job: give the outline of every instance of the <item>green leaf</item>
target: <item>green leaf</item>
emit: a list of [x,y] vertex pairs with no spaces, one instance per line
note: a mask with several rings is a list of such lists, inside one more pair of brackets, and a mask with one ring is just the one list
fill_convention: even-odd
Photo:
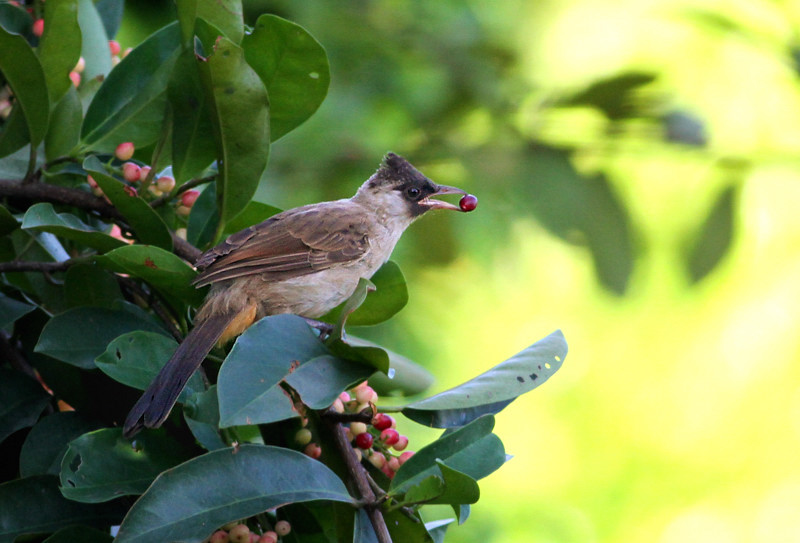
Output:
[[218,222],[218,218],[216,200],[216,188],[214,184],[209,184],[200,194],[191,209],[191,213],[187,222],[187,240],[197,247],[205,247],[209,245],[213,242]]
[[[81,133],[81,142],[87,149],[112,153],[118,144],[127,141],[133,142],[138,147],[143,147],[156,141],[161,134],[166,106],[166,92],[174,64],[180,53],[180,42],[179,29],[176,22],[161,29],[149,37],[121,61],[108,76],[94,97],[86,114]],[[103,46],[108,52],[108,43]]]
[[692,243],[686,259],[686,263],[691,281],[695,283],[701,280],[714,270],[730,249],[733,240],[735,219],[735,209],[737,193],[737,186],[728,186],[721,192]]
[[165,295],[166,299],[172,303],[176,299],[196,306],[203,301],[204,291],[197,289],[190,284],[196,275],[195,270],[179,257],[158,247],[134,244],[135,245],[125,245],[110,252],[101,257],[96,258],[97,262],[104,267],[120,273],[125,273],[143,279]]
[[200,18],[214,26],[228,38],[235,43],[241,42],[244,31],[243,24],[243,12],[241,0],[223,0],[215,2],[207,2],[200,0],[177,0],[176,5],[184,43],[189,43],[194,35],[196,20]]
[[67,450],[69,442],[83,434],[98,428],[98,424],[89,421],[76,412],[57,412],[42,418],[29,432],[22,446],[20,454],[20,476],[25,477],[36,475],[58,475],[61,469],[61,461]]
[[81,54],[81,34],[78,22],[78,0],[49,0],[44,6],[44,31],[37,52],[46,80],[51,103],[57,103],[73,85],[68,75],[77,64]]
[[82,77],[82,87],[86,87],[86,82],[99,76],[106,77],[112,69],[111,57],[108,45],[109,38],[105,31],[103,23],[92,0],[78,0],[78,21],[82,37],[81,48],[81,55],[84,59],[86,64]]
[[188,543],[198,543],[211,534],[215,528],[233,520],[244,518],[287,503],[321,500],[329,500],[350,503],[352,500],[340,479],[323,464],[295,451],[282,448],[256,445],[245,445],[235,449],[221,449],[195,458],[160,475],[149,489],[132,507],[120,527],[116,543],[147,543],[157,541],[179,540]]
[[298,416],[292,407],[291,401],[280,386],[281,380],[297,369],[297,365],[329,353],[304,320],[294,315],[276,315],[264,318],[246,330],[237,340],[223,364],[218,377],[218,394],[220,409],[220,426],[224,427],[272,422]]
[[14,216],[9,212],[7,208],[0,204],[0,237],[4,236],[19,228],[20,224]]
[[[392,261],[386,261],[370,279],[376,290],[368,292],[365,300],[347,318],[347,323],[352,326],[374,325],[386,321],[399,311],[408,303],[408,293],[405,278],[399,266]],[[328,322],[337,322],[344,307],[344,303],[320,319]]]
[[388,527],[392,541],[401,542],[428,543],[434,543],[424,524],[418,512],[414,512],[409,515],[408,511],[395,510],[384,514],[384,518]]
[[61,492],[67,499],[87,503],[105,502],[124,495],[143,493],[160,473],[179,464],[187,458],[187,454],[175,439],[169,436],[162,429],[143,432],[137,435],[134,442],[122,437],[122,428],[105,428],[85,434],[71,441],[62,462],[60,476]]
[[301,365],[286,377],[285,382],[298,392],[304,404],[314,409],[323,409],[329,407],[342,392],[354,385],[365,380],[373,373],[374,369],[363,364],[340,359],[330,355],[323,355],[314,358]]
[[110,236],[87,225],[75,216],[69,213],[56,213],[52,204],[48,203],[39,203],[30,207],[24,215],[21,227],[27,230],[50,232],[63,238],[72,240],[83,245],[93,248],[102,253],[126,245],[124,241]]
[[95,4],[98,14],[102,20],[105,31],[109,39],[113,39],[117,33],[122,21],[124,10],[124,0],[98,0]]
[[0,485],[0,543],[11,543],[23,534],[40,534],[53,532],[70,525],[81,524],[106,528],[119,522],[122,510],[118,504],[83,504],[68,500],[62,496],[57,487],[58,480],[56,476],[45,475],[14,480]]
[[481,495],[477,482],[469,476],[451,468],[442,462],[437,460],[438,472],[428,476],[406,490],[405,496],[398,502],[405,505],[422,504],[451,504],[455,505],[476,503]]
[[390,493],[394,495],[403,493],[429,476],[440,473],[439,460],[451,468],[477,480],[493,472],[507,461],[502,442],[491,432],[494,426],[494,418],[490,415],[486,415],[455,431],[447,432],[434,442],[424,447],[402,465],[390,485]]
[[406,405],[401,412],[409,418],[424,425],[442,428],[461,426],[487,413],[493,414],[500,411],[518,396],[534,389],[549,379],[561,366],[567,353],[567,344],[561,331],[557,331],[486,372],[458,386],[426,399]]
[[444,519],[440,520],[425,523],[425,528],[428,532],[433,542],[434,543],[444,543],[444,538],[446,534],[446,530],[455,519]]
[[15,5],[5,2],[0,3],[0,26],[11,33],[23,35],[30,35],[33,20],[30,15],[26,12],[22,6]]
[[0,27],[0,71],[11,88],[16,101],[20,106],[24,115],[31,143],[35,148],[42,142],[48,129],[50,106],[45,76],[41,63],[25,39],[19,35],[13,34]]
[[33,379],[15,371],[0,367],[0,442],[4,441],[7,437],[18,430],[32,426],[49,402],[51,398],[44,390],[40,384]]
[[217,385],[212,385],[208,390],[197,392],[190,397],[183,405],[184,417],[192,433],[200,445],[210,451],[223,448],[227,446],[220,436],[219,431],[219,405],[217,397]]
[[116,278],[112,274],[96,265],[79,263],[72,266],[67,271],[64,285],[66,302],[70,308],[84,306],[103,307],[112,309],[122,302],[123,296]]
[[125,333],[137,330],[156,332],[166,334],[161,327],[155,324],[136,307],[124,302],[116,309],[94,307],[78,307],[55,316],[46,324],[34,351],[85,369],[95,368],[95,358],[105,351],[108,344],[114,339]]
[[143,243],[157,246],[170,251],[172,250],[172,239],[168,229],[163,220],[141,197],[131,194],[124,188],[128,185],[106,174],[102,164],[97,157],[90,155],[84,160],[83,168],[89,172],[107,197],[123,216],[133,229],[137,236]]
[[403,356],[388,349],[383,348],[369,341],[349,334],[347,340],[350,345],[357,347],[373,346],[381,349],[389,356],[390,368],[386,373],[380,372],[374,373],[369,379],[370,386],[381,396],[397,395],[410,396],[420,394],[432,386],[435,380],[433,374],[420,365]]
[[197,61],[193,49],[185,49],[177,59],[168,86],[168,98],[172,113],[172,152],[173,160],[172,167],[173,175],[179,185],[193,178],[200,176],[216,158],[216,147],[210,115],[209,98],[204,92]]
[[243,38],[242,43],[247,61],[258,74],[268,91],[270,102],[270,140],[275,141],[301,124],[316,111],[327,94],[330,78],[328,59],[324,48],[303,27],[274,15],[266,14],[259,17],[252,32]]
[[217,193],[222,225],[242,211],[250,201],[266,168],[269,151],[269,102],[266,90],[261,80],[245,60],[242,49],[226,38],[220,37],[215,44],[213,53],[200,65],[207,96],[213,97],[210,103],[213,123],[216,132],[217,156],[219,163],[219,174],[217,178]]
[[26,175],[30,152],[30,146],[28,145],[30,141],[29,131],[24,113],[20,105],[15,104],[9,116],[2,127],[2,131],[0,131],[0,157],[5,157],[9,155],[18,154],[20,150],[24,152],[25,158],[20,173],[12,177],[20,178]]
[[0,329],[5,328],[10,325],[23,316],[37,308],[33,305],[18,301],[5,295],[0,292]]
[[[123,334],[109,343],[105,351],[96,358],[95,364],[101,371],[116,381],[140,390],[146,389],[177,348],[177,341],[158,333],[137,330]],[[189,380],[186,387],[180,394],[179,401],[184,402],[193,394],[204,390],[205,386],[199,374],[195,373]]]
[[58,128],[49,130],[45,138],[45,157],[50,160],[69,155],[79,142],[81,124],[83,120],[82,106],[76,89],[72,86],[55,106],[51,114],[51,125]]
[[68,526],[55,533],[41,543],[74,543],[78,541],[81,543],[112,543],[113,537],[108,533],[84,526]]

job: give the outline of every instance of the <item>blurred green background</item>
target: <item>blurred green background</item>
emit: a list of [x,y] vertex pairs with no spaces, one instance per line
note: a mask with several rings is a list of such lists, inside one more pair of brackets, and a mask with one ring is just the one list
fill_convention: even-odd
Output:
[[[258,199],[283,207],[350,195],[375,168],[387,149],[404,155],[436,181],[461,187],[480,196],[479,210],[471,214],[440,213],[423,219],[405,236],[395,254],[409,281],[410,305],[390,323],[363,333],[427,366],[437,377],[436,391],[460,383],[561,327],[571,348],[562,370],[542,388],[516,401],[498,416],[497,431],[514,459],[481,484],[482,496],[466,525],[449,530],[449,542],[800,542],[800,380],[798,318],[800,314],[800,6],[796,2],[764,1],[410,1],[301,2],[254,0],[247,3],[247,20],[267,11],[305,26],[328,50],[333,75],[329,97],[310,121],[275,144]],[[167,2],[129,0],[119,42],[130,47],[171,16]],[[419,447],[432,435],[403,420],[400,426]]]

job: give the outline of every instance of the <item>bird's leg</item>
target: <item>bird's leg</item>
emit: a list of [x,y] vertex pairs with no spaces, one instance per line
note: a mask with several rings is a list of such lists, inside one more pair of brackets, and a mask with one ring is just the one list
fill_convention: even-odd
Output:
[[315,319],[308,318],[302,317],[306,322],[310,326],[315,329],[319,331],[321,340],[324,340],[330,335],[334,328],[332,324]]

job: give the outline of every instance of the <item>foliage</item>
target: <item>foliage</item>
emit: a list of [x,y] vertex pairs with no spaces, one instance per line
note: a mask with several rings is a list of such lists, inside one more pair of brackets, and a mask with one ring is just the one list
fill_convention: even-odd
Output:
[[[0,365],[0,452],[20,462],[4,466],[0,488],[0,543],[25,534],[52,534],[47,541],[70,540],[80,524],[87,539],[107,541],[110,527],[120,526],[117,541],[202,541],[218,527],[242,519],[254,530],[264,531],[283,519],[304,519],[287,541],[386,541],[381,526],[397,541],[440,541],[448,523],[424,524],[421,509],[424,504],[448,504],[461,524],[480,495],[476,481],[497,470],[508,458],[494,429],[493,415],[557,371],[567,353],[564,338],[558,331],[465,384],[432,397],[392,408],[419,423],[448,430],[401,465],[384,444],[366,448],[363,466],[345,437],[342,421],[372,422],[375,398],[353,403],[349,415],[333,409],[344,391],[380,372],[393,377],[393,389],[410,394],[425,389],[430,377],[410,360],[343,333],[345,322],[371,326],[391,318],[408,299],[404,276],[396,264],[389,262],[369,281],[365,279],[350,299],[327,316],[334,330],[325,341],[300,318],[289,315],[269,316],[248,329],[227,352],[218,348],[201,375],[192,378],[164,428],[146,431],[129,443],[117,427],[130,406],[170,355],[204,293],[191,287],[197,250],[185,237],[204,249],[231,232],[267,218],[276,208],[251,200],[265,175],[271,144],[310,118],[325,97],[330,77],[326,51],[304,28],[274,15],[260,15],[252,28],[244,26],[240,1],[178,0],[176,20],[162,26],[121,58],[105,46],[121,23],[122,1],[50,0],[27,5],[0,3],[0,82],[9,101],[0,125],[0,255],[0,348],[7,355]],[[306,424],[323,452],[318,460],[291,436]],[[396,460],[396,470],[375,470],[378,455]],[[380,491],[369,490],[364,466],[369,467]],[[126,158],[118,146],[132,142],[136,155]],[[45,25],[41,38],[33,32],[42,17]],[[142,173],[129,178],[127,167]]]

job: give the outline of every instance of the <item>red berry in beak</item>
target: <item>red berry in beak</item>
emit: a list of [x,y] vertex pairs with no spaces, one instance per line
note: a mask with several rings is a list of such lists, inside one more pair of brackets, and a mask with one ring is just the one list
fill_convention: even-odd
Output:
[[476,196],[469,194],[462,197],[459,203],[459,206],[462,211],[467,212],[473,211],[477,206],[478,200]]

